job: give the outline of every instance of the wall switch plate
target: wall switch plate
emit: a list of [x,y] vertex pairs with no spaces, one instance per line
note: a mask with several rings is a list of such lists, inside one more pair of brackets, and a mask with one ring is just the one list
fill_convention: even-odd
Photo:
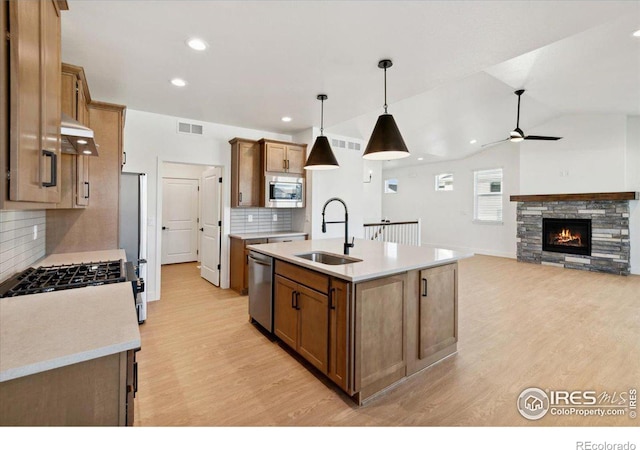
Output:
[[253,215],[249,214],[247,217],[247,222],[253,222]]
[[36,240],[38,236],[38,229],[37,225],[33,225],[33,240]]
[[278,218],[277,214],[273,214],[273,220],[275,223],[278,219]]

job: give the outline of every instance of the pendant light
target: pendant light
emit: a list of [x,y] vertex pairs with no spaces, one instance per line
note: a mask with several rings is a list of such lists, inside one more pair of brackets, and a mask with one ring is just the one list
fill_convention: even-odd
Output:
[[306,170],[330,170],[339,168],[339,165],[334,155],[328,140],[326,136],[323,135],[323,102],[329,97],[324,94],[319,94],[316,99],[321,100],[321,121],[320,136],[317,137],[304,167]]
[[409,152],[392,115],[387,113],[386,71],[392,64],[392,60],[380,60],[377,67],[384,69],[384,114],[380,115],[374,128],[363,156],[364,159],[373,160],[385,160],[398,159],[410,156]]

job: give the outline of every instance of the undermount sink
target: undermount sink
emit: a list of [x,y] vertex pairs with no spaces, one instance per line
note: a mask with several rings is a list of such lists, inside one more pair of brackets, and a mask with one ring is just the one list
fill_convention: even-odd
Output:
[[355,258],[318,251],[314,252],[300,254],[294,255],[314,262],[331,265],[340,265],[358,262],[361,262],[362,260]]

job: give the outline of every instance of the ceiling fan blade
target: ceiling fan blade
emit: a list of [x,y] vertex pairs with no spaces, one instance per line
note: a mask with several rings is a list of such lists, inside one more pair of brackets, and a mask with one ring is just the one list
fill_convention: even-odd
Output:
[[563,138],[561,137],[543,136],[529,135],[523,138],[526,140],[558,140]]
[[508,138],[501,140],[485,144],[481,145],[481,148],[488,147],[486,146],[490,146],[503,142],[511,140],[509,139],[511,138]]

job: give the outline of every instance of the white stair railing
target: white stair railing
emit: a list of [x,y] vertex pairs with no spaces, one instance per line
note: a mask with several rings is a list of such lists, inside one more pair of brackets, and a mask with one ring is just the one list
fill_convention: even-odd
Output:
[[385,221],[364,224],[364,233],[365,239],[387,242],[391,242],[408,245],[420,246],[420,219],[413,221],[401,221],[397,222]]

